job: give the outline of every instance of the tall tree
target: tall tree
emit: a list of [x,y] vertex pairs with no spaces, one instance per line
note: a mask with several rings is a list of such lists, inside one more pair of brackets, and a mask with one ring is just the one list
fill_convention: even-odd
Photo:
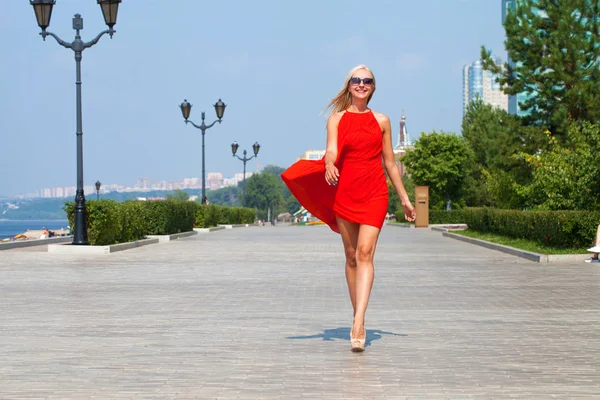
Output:
[[266,219],[269,207],[273,216],[284,204],[283,194],[282,196],[284,183],[275,175],[270,173],[253,174],[246,182],[246,207],[256,208],[258,212],[258,218],[262,219]]
[[415,148],[408,151],[401,159],[415,185],[422,185],[429,186],[430,208],[435,209],[443,209],[447,201],[451,200],[454,206],[460,206],[464,203],[465,181],[473,162],[473,154],[464,138],[450,133],[439,133],[433,132],[429,134],[423,133],[415,143]]
[[[292,194],[288,187],[284,183],[282,185],[283,206],[277,211],[284,212],[288,212],[292,214],[299,210],[301,206],[297,200]],[[281,175],[285,170],[285,168],[274,165],[268,165],[263,168],[262,173],[268,173],[277,176],[281,181],[283,183],[281,179]]]
[[262,173],[270,173],[279,177],[285,170],[285,168],[274,165],[267,165],[263,168]]
[[545,132],[550,149],[539,154],[531,154],[527,158],[534,168],[534,182],[531,186],[528,197],[533,200],[532,206],[540,209],[561,210],[600,210],[600,164],[597,159],[600,152],[600,124],[593,125],[585,122],[580,125],[572,125],[568,131],[565,143],[559,145],[550,131]]
[[529,97],[519,106],[527,114],[525,118],[528,123],[548,126],[553,133],[565,134],[568,128],[569,121],[579,122],[584,121],[596,122],[600,120],[600,5],[598,0],[517,0],[515,8],[508,13],[504,24],[507,38],[505,45],[512,63],[499,66],[494,63],[490,51],[482,46],[481,56],[484,63],[484,68],[499,75],[499,82],[504,88],[505,93],[512,95],[523,93]]
[[532,180],[532,167],[525,160],[521,153],[537,153],[546,146],[541,129],[536,127],[523,127],[519,118],[509,114],[505,111],[483,103],[480,99],[470,103],[462,123],[462,134],[474,154],[475,167],[471,170],[471,174],[467,180],[468,191],[466,199],[468,206],[496,206],[502,208],[522,208],[521,186],[530,184]]

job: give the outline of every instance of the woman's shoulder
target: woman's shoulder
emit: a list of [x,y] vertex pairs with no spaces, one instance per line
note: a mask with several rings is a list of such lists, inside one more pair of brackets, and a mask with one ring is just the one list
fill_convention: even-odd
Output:
[[377,112],[372,110],[372,112],[374,116],[380,124],[387,123],[391,122],[390,121],[389,117],[385,114]]
[[334,123],[335,124],[339,123],[339,122],[344,114],[345,114],[345,111],[340,111],[342,112],[337,112],[331,113],[329,117],[328,118],[328,124]]
[[346,112],[344,109],[343,111],[335,112],[331,113],[329,117],[329,119],[337,120],[341,119],[341,118]]

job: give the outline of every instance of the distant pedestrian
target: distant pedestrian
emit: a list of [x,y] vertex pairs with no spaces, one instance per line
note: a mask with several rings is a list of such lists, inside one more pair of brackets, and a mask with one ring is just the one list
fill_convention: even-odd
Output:
[[592,254],[590,258],[585,260],[586,262],[593,263],[600,262],[599,258],[600,248],[600,224],[597,229],[597,231],[596,238],[594,243],[595,245],[591,248],[586,251],[593,253]]
[[352,351],[363,351],[366,339],[364,320],[374,278],[373,260],[377,241],[388,209],[388,188],[383,165],[402,203],[406,219],[412,222],[415,218],[415,211],[404,188],[393,152],[390,120],[387,116],[369,109],[368,105],[376,89],[375,78],[370,69],[362,64],[351,70],[344,82],[343,88],[327,107],[332,111],[327,122],[327,138],[326,153],[322,160],[301,160],[292,165],[281,176],[301,205],[313,215],[329,225],[332,230],[341,234],[346,257],[345,270],[354,316],[350,335]]

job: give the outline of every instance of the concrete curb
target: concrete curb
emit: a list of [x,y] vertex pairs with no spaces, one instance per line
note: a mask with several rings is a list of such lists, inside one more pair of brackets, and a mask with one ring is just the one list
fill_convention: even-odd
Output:
[[148,240],[149,239],[159,239],[159,243],[163,243],[167,242],[181,238],[190,236],[195,235],[198,233],[194,231],[190,231],[188,232],[183,232],[175,234],[167,235],[147,235]]
[[444,232],[455,229],[466,229],[469,227],[465,224],[435,224],[433,225],[429,225],[430,229],[436,231]]
[[217,231],[224,230],[227,228],[224,226],[216,226],[218,227],[204,228],[193,228],[194,230],[194,232],[201,233],[207,233]]
[[516,256],[532,261],[540,263],[550,263],[574,261],[583,261],[590,256],[586,254],[573,254],[555,255],[541,254],[527,251],[478,239],[467,237],[442,230],[443,231],[442,236],[451,238],[465,242]]
[[0,251],[18,248],[22,248],[42,245],[46,245],[62,243],[68,243],[73,241],[73,236],[66,236],[64,237],[59,237],[44,239],[35,239],[19,241],[10,242],[6,242],[0,243]]
[[403,228],[415,228],[415,226],[411,224],[392,223],[389,223],[389,222],[384,225],[389,226],[393,226]]
[[223,230],[228,229],[238,228],[242,228],[254,226],[258,226],[258,224],[220,224],[216,227],[206,228],[193,228],[195,233],[206,233]]
[[144,246],[147,245],[160,243],[158,238],[154,238],[152,239],[145,239],[132,242],[103,246],[88,246],[70,245],[58,244],[48,245],[48,253],[84,255],[95,255],[108,254],[116,252]]

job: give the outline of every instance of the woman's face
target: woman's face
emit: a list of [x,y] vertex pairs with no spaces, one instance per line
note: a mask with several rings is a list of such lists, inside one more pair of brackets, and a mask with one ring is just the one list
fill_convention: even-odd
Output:
[[374,87],[374,82],[372,74],[368,71],[364,69],[360,69],[355,72],[352,76],[348,84],[348,89],[352,96],[358,99],[363,100],[367,100],[373,91]]

